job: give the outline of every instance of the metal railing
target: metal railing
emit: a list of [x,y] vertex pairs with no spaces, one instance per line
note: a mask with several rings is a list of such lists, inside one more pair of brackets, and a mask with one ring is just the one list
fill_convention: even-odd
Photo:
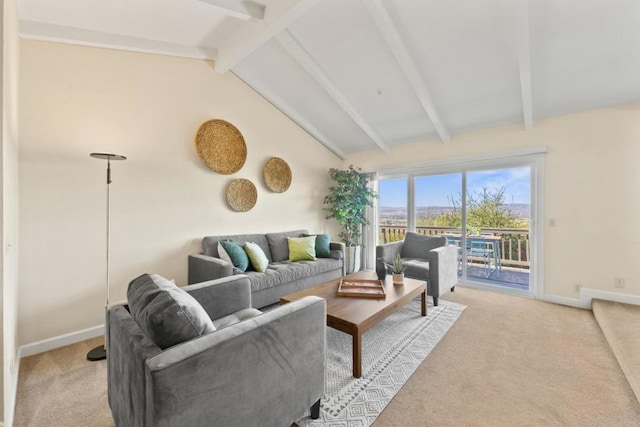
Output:
[[[481,228],[481,234],[489,234],[500,237],[500,250],[502,266],[513,267],[525,269],[529,269],[530,265],[530,244],[529,233],[527,229],[505,228]],[[403,240],[407,230],[406,226],[398,225],[383,225],[379,227],[379,242],[384,243],[388,243]],[[418,226],[415,231],[420,234],[427,235],[457,234],[461,234],[461,229],[456,227],[422,226]]]

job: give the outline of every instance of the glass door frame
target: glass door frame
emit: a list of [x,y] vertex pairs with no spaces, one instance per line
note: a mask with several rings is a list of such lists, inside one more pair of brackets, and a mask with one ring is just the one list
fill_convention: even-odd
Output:
[[[458,285],[473,288],[491,289],[496,291],[538,298],[542,298],[544,291],[544,259],[543,255],[544,239],[544,149],[520,155],[478,159],[466,159],[405,168],[386,171],[379,171],[379,179],[407,177],[407,231],[416,231],[415,204],[415,178],[422,176],[461,173],[462,177],[461,193],[462,197],[462,225],[466,224],[466,199],[467,173],[488,170],[521,167],[530,167],[531,172],[530,183],[530,210],[529,227],[530,249],[530,267],[529,290],[527,291],[483,284],[467,279],[466,269],[462,269],[462,276]],[[466,265],[466,255],[463,250],[463,265]],[[461,245],[465,244],[465,233],[462,233],[463,239]],[[374,230],[377,236],[378,230]]]

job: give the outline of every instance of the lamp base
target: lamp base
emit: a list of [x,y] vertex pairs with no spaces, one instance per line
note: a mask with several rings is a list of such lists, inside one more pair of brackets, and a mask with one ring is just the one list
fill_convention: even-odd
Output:
[[92,361],[97,361],[106,359],[107,355],[106,354],[106,350],[103,344],[91,350],[87,355],[87,360]]

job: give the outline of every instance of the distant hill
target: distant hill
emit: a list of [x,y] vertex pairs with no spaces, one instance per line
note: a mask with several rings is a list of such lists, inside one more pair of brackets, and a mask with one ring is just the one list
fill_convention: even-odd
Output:
[[[406,208],[381,206],[379,209],[381,219],[406,219]],[[420,206],[416,208],[417,218],[423,217],[429,214],[436,216],[452,211],[450,206],[438,206],[428,207]],[[529,219],[530,215],[529,204],[514,203],[512,204],[505,204],[505,207],[509,209],[518,219]]]

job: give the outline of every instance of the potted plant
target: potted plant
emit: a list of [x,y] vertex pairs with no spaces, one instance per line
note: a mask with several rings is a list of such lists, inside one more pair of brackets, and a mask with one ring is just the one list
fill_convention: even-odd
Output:
[[393,275],[393,284],[402,284],[404,280],[404,275],[405,267],[403,266],[401,258],[399,252],[395,257],[391,266],[391,268]]
[[339,236],[348,248],[346,252],[347,274],[360,270],[360,248],[359,244],[363,226],[370,225],[365,213],[368,206],[373,207],[373,201],[379,196],[369,188],[367,176],[351,165],[347,170],[342,170],[331,168],[329,174],[333,184],[329,189],[329,194],[323,199],[323,204],[328,205],[322,209],[327,213],[326,219],[334,218],[340,226]]

